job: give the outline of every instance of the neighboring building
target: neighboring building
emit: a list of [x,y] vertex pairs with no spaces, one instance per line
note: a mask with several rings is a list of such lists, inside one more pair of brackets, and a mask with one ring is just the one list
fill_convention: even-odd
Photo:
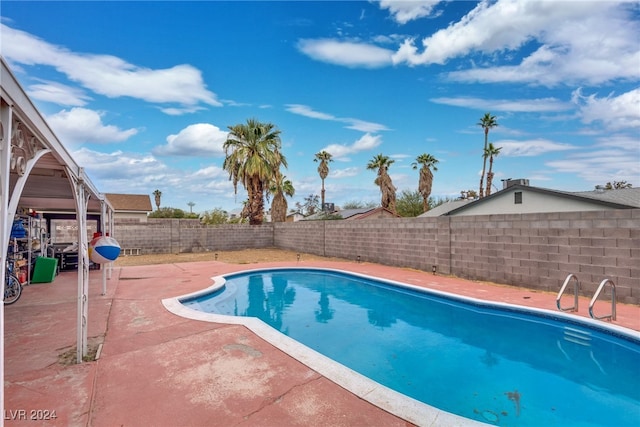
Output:
[[442,216],[447,214],[451,211],[461,207],[465,205],[474,201],[474,199],[461,199],[457,200],[449,201],[439,205],[418,216],[419,217],[433,217]]
[[122,194],[106,193],[105,196],[114,209],[114,219],[136,219],[140,222],[147,222],[148,213],[153,212],[150,196],[145,194]]
[[[592,191],[574,192],[567,192],[529,186],[528,180],[521,179],[504,181],[504,189],[488,196],[445,211],[439,215],[457,216],[501,214],[515,214],[553,212],[597,211],[602,210],[625,209],[640,208],[640,188],[632,188],[605,190],[601,188]],[[428,212],[420,216],[435,216]]]
[[305,217],[301,213],[297,212],[292,212],[294,213],[291,213],[286,216],[286,221],[284,222],[296,222],[304,219]]
[[330,215],[332,219],[355,220],[377,219],[386,218],[399,218],[400,216],[385,208],[378,207],[376,208],[363,208],[353,209],[337,210],[330,213],[320,212],[305,218],[304,220],[320,220],[324,219],[326,215]]

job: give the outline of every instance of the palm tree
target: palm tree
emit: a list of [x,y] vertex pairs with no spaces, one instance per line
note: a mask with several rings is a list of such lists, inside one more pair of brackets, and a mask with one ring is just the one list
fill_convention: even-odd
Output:
[[318,169],[317,169],[322,181],[321,196],[321,206],[323,210],[325,206],[325,192],[324,181],[328,175],[329,171],[328,163],[332,162],[332,155],[324,150],[315,154],[314,162],[320,162]]
[[389,166],[395,162],[388,157],[378,153],[367,165],[367,170],[377,170],[377,176],[374,183],[379,186],[382,194],[381,201],[381,206],[395,213],[396,213],[396,190],[388,173]]
[[[483,153],[487,150],[488,142],[488,134],[490,129],[498,126],[495,115],[493,117],[490,113],[486,113],[480,120],[477,124],[483,128],[485,137],[484,140],[484,148]],[[479,191],[479,197],[482,198],[483,196],[483,183],[485,174],[487,157],[483,155],[483,167],[481,176],[480,180]]]
[[416,158],[416,162],[412,164],[413,170],[417,169],[419,164],[421,166],[420,171],[419,186],[418,190],[423,200],[423,212],[429,211],[429,206],[428,199],[431,193],[432,188],[433,176],[431,169],[436,172],[438,167],[434,166],[439,162],[436,158],[429,154],[423,153]]
[[272,222],[285,222],[288,205],[285,196],[293,197],[295,193],[295,190],[290,180],[286,179],[286,177],[278,173],[277,178],[272,183],[269,189],[269,193],[274,195],[271,207],[271,218]]
[[235,192],[239,181],[248,192],[248,212],[249,222],[252,226],[262,224],[264,213],[264,190],[274,178],[281,165],[287,167],[286,159],[280,152],[281,145],[280,132],[272,123],[262,123],[254,119],[248,119],[246,124],[240,124],[228,127],[230,131],[223,146],[226,157],[223,164],[223,169],[229,172],[229,179],[233,181]]
[[191,201],[186,204],[190,207],[190,213],[193,213],[193,206],[197,205],[196,204],[195,202]]
[[485,196],[489,196],[491,193],[492,182],[494,174],[492,171],[494,158],[498,156],[502,148],[503,147],[494,147],[493,143],[489,143],[487,148],[485,149],[484,156],[486,161],[486,157],[489,157],[489,169],[487,175],[487,179]]
[[159,210],[161,202],[161,200],[162,192],[158,189],[156,189],[152,194],[154,195],[155,199],[155,203],[157,207],[157,210]]

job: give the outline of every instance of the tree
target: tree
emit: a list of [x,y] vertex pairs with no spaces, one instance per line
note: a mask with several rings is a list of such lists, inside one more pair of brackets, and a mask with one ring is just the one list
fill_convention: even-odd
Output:
[[[484,131],[484,146],[483,153],[487,150],[488,144],[488,138],[489,130],[493,128],[498,126],[495,115],[493,117],[490,113],[486,113],[477,124],[482,127]],[[487,158],[483,155],[483,166],[480,181],[479,190],[478,194],[481,199],[483,196],[483,185],[486,167],[486,162]]]
[[151,194],[153,194],[155,198],[155,202],[157,209],[160,209],[161,200],[162,192],[158,189],[157,189]]
[[[271,220],[274,222],[286,222],[287,205],[286,196],[292,197],[295,193],[295,190],[290,180],[287,180],[280,171],[280,166],[278,166],[275,172],[275,174],[267,190],[267,200],[270,194],[274,196],[271,208]],[[276,162],[277,161],[281,164],[281,159],[280,152],[278,149]]]
[[324,150],[315,154],[314,161],[320,163],[317,170],[321,178],[322,183],[321,192],[321,208],[324,209],[325,205],[325,189],[324,182],[329,172],[329,168],[328,163],[332,162],[332,155]]
[[388,173],[389,166],[395,162],[388,157],[378,153],[367,165],[367,170],[377,170],[377,176],[374,183],[379,186],[381,193],[381,206],[395,213],[396,213],[396,187],[394,187],[391,179]]
[[262,123],[254,119],[248,119],[246,124],[240,124],[228,127],[230,131],[223,146],[226,157],[223,164],[223,169],[229,172],[229,179],[233,181],[234,189],[237,194],[237,183],[241,183],[248,192],[248,217],[250,225],[257,225],[262,224],[264,215],[264,195],[265,189],[274,178],[281,165],[287,167],[286,159],[280,152],[281,145],[280,132],[272,123]]
[[359,201],[347,201],[347,202],[343,204],[342,209],[354,209],[369,208],[373,208],[377,206],[377,203],[372,201],[365,202]]
[[296,207],[299,212],[306,216],[313,215],[319,207],[319,196],[317,195],[311,194],[305,198],[303,203],[297,202]]
[[423,212],[429,211],[429,204],[428,200],[432,190],[433,176],[431,169],[436,172],[438,167],[434,166],[439,162],[436,158],[429,154],[420,154],[416,159],[416,162],[412,164],[413,170],[417,169],[419,164],[421,166],[420,171],[419,185],[418,192],[422,196]]
[[164,208],[159,208],[155,211],[150,213],[148,216],[150,218],[174,218],[181,219],[186,217],[185,213],[182,209],[169,207],[162,207]]
[[215,208],[210,211],[206,211],[200,216],[200,220],[202,224],[209,225],[215,225],[224,224],[228,222],[228,213],[221,208]]
[[424,197],[420,191],[403,190],[400,196],[397,200],[397,212],[400,216],[405,217],[415,217],[425,212],[423,203]]
[[632,184],[627,182],[628,181],[613,181],[613,183],[611,182],[607,182],[607,183],[604,187],[604,189],[610,190],[612,189],[616,189],[633,188]]
[[197,205],[196,204],[195,202],[191,201],[186,204],[190,207],[190,213],[193,213],[193,206]]
[[286,217],[288,205],[285,196],[291,197],[295,194],[295,190],[290,180],[286,179],[286,176],[278,174],[277,178],[271,185],[269,189],[269,193],[274,195],[271,207],[271,218],[272,222],[286,222]]
[[485,162],[488,155],[489,159],[489,169],[487,175],[487,179],[485,196],[489,196],[491,193],[491,188],[494,174],[492,170],[493,166],[494,158],[498,156],[502,148],[503,147],[496,147],[490,142],[484,152]]
[[460,199],[467,199],[469,198],[474,199],[478,197],[476,191],[471,189],[464,191],[465,190],[460,191],[461,195]]

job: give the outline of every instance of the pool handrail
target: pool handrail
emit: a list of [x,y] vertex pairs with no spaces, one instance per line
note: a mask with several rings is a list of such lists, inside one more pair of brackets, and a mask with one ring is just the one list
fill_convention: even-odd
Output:
[[[609,278],[604,278],[601,282],[596,291],[590,303],[589,308],[589,314],[591,318],[599,320],[606,319],[613,321],[617,320],[616,319],[616,288],[614,282]],[[611,300],[612,304],[611,314],[602,316],[595,316],[593,312],[593,307],[596,301],[600,295],[606,284],[611,284],[612,288]]]
[[[571,273],[566,278],[557,296],[556,301],[557,308],[561,311],[571,311],[578,312],[578,304],[579,298],[578,300],[579,288],[579,280],[575,274]],[[569,283],[572,278],[575,279],[574,290],[574,305],[570,307],[561,307],[561,298],[567,287]]]

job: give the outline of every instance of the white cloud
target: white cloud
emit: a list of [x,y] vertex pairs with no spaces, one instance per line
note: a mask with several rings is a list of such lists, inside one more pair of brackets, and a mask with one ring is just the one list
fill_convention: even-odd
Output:
[[594,122],[601,122],[606,129],[611,130],[636,129],[640,128],[640,87],[618,96],[610,95],[604,98],[597,98],[595,94],[587,96],[583,96],[580,89],[573,92],[573,100],[579,107],[583,123],[590,124]]
[[546,153],[553,152],[571,150],[577,148],[571,144],[559,143],[543,139],[532,139],[534,140],[522,141],[515,141],[505,140],[494,142],[494,146],[502,148],[501,153],[502,156],[513,157],[525,157],[538,156]]
[[422,40],[423,51],[419,52],[415,39],[407,39],[393,56],[394,63],[406,63],[410,65],[444,64],[449,60],[477,52],[488,54],[517,50],[528,44],[535,42],[539,44],[538,48],[518,65],[507,65],[456,71],[447,74],[451,80],[469,82],[530,82],[551,86],[562,83],[581,81],[593,84],[599,84],[616,79],[637,79],[637,65],[640,60],[640,46],[637,42],[638,22],[632,18],[627,6],[618,2],[608,2],[550,1],[498,0],[494,2],[483,1],[462,19]]
[[395,21],[401,24],[424,17],[429,16],[436,5],[442,1],[440,0],[380,0],[380,9],[388,9]]
[[580,153],[561,160],[549,161],[544,164],[560,173],[567,173],[574,174],[585,180],[594,184],[604,184],[610,181],[624,181],[631,182],[634,186],[638,185],[639,174],[638,169],[639,158],[636,150],[635,155],[631,152],[625,150],[608,149],[604,150],[597,150],[586,153]]
[[0,24],[0,31],[2,38],[3,55],[11,61],[27,65],[47,65],[66,75],[69,79],[82,85],[98,94],[113,98],[127,96],[155,103],[177,103],[190,106],[202,103],[213,106],[223,105],[216,99],[215,94],[207,90],[199,70],[188,64],[177,65],[166,69],[151,69],[134,65],[114,56],[77,53],[56,45],[50,44],[28,33]]
[[[92,150],[86,148],[82,148],[73,152],[74,159],[85,168],[92,179],[107,180],[127,182],[132,186],[148,181],[152,177],[165,177],[168,171],[167,167],[151,155],[126,153],[120,150],[109,153],[105,153]],[[111,191],[117,191],[109,186],[104,186]]]
[[106,143],[121,142],[126,140],[139,132],[135,129],[121,130],[116,126],[103,124],[102,119],[103,113],[88,109],[77,107],[70,110],[63,110],[53,115],[47,117],[47,121],[63,144],[96,143]]
[[297,104],[290,104],[286,106],[286,110],[292,113],[300,115],[307,117],[312,118],[323,120],[338,120],[335,116],[313,110],[311,107],[305,105]]
[[168,155],[191,156],[224,156],[224,152],[223,145],[227,138],[228,132],[224,131],[213,125],[204,123],[190,125],[183,129],[176,135],[169,135],[166,139],[168,144],[156,147],[153,151],[154,154],[166,156]]
[[57,82],[43,81],[42,83],[29,85],[27,92],[31,98],[43,101],[55,103],[61,105],[75,107],[81,107],[87,104],[87,101],[92,99],[80,89],[68,86]]
[[210,179],[217,178],[228,178],[228,172],[223,169],[216,166],[211,166],[200,169],[192,174],[193,177]]
[[199,111],[203,110],[206,108],[199,106],[192,106],[188,107],[184,107],[178,108],[173,107],[165,108],[159,108],[161,109],[159,110],[168,115],[177,116],[193,113]]
[[339,179],[343,178],[347,178],[357,176],[360,172],[359,168],[355,167],[350,167],[348,168],[332,170],[331,169],[329,176],[331,178]]
[[298,41],[297,47],[301,52],[315,60],[353,68],[378,68],[388,66],[392,64],[392,59],[393,51],[370,44],[360,42],[344,41],[332,39],[303,39]]
[[566,103],[554,98],[526,99],[486,99],[466,97],[442,97],[429,99],[435,103],[470,108],[486,111],[526,112],[555,112],[567,110],[573,107],[570,103]]
[[337,117],[333,115],[313,110],[311,107],[299,104],[286,104],[286,110],[292,113],[315,119],[333,121],[339,122],[347,124],[346,128],[360,131],[368,133],[374,133],[382,131],[389,130],[386,126],[377,123],[369,122],[353,118],[345,118]]
[[372,135],[367,133],[351,145],[331,144],[321,150],[329,152],[337,160],[348,160],[348,155],[364,151],[367,151],[380,145],[382,141],[382,137],[379,135]]
[[349,124],[346,128],[360,131],[370,133],[374,133],[389,130],[387,127],[381,124],[359,120],[359,119],[346,118],[339,120]]
[[640,156],[638,149],[639,141],[637,135],[632,136],[628,135],[617,135],[608,135],[597,140],[598,146],[607,147],[611,147],[623,149],[629,151],[630,155]]

